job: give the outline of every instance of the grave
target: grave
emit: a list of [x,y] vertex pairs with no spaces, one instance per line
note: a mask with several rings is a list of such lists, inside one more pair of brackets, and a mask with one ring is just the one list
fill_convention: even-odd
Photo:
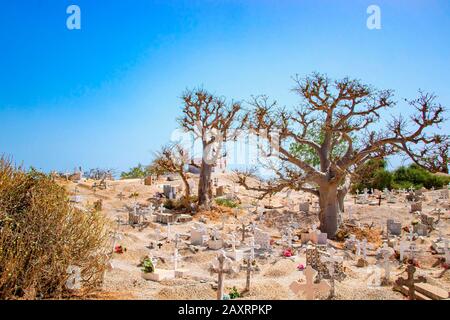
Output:
[[410,212],[412,213],[417,212],[421,212],[422,210],[422,202],[418,201],[420,202],[413,202],[411,203],[411,207]]
[[223,248],[223,240],[218,230],[214,228],[212,232],[211,240],[210,238],[208,241],[208,248],[212,250],[218,250]]
[[309,209],[310,205],[309,202],[303,202],[299,204],[299,211],[307,214],[309,213]]
[[388,219],[386,225],[387,223],[387,230],[388,234],[396,236],[401,236],[402,232],[402,223],[394,220],[392,219]]
[[208,241],[209,240],[209,236],[205,225],[201,223],[196,223],[191,227],[190,234],[190,241],[191,245],[201,246],[205,245]]
[[232,251],[226,253],[227,256],[235,261],[240,261],[242,260],[244,255],[244,251],[236,248],[237,245],[240,245],[240,241],[236,239],[238,238],[237,237],[235,233],[232,233],[230,236],[230,240],[227,242],[230,243],[232,246]]
[[307,266],[304,272],[306,280],[305,285],[295,280],[289,287],[291,291],[295,294],[303,293],[307,300],[314,300],[316,293],[324,294],[330,291],[331,287],[326,281],[322,280],[318,283],[314,283],[314,280],[318,272],[311,267],[312,266]]
[[419,236],[428,236],[428,229],[427,225],[420,223],[418,223],[414,225],[413,229],[414,233],[415,233]]
[[261,250],[270,250],[272,249],[271,244],[271,238],[269,233],[265,232],[260,229],[256,228],[254,234],[254,236],[255,244],[259,246]]
[[223,300],[224,278],[224,274],[230,274],[237,273],[238,269],[234,266],[232,260],[226,257],[225,251],[221,250],[218,255],[216,259],[210,265],[209,269],[211,273],[217,273],[218,275],[217,300]]

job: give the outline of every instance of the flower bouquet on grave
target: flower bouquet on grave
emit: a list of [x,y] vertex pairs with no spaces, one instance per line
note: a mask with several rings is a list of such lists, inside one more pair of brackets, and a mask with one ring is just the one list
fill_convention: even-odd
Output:
[[127,249],[126,248],[121,246],[122,245],[116,245],[114,249],[114,252],[120,254],[121,254],[127,251]]
[[288,258],[293,256],[294,254],[292,249],[290,248],[288,248],[282,251],[284,252],[282,253],[283,257],[287,257]]
[[305,267],[303,264],[299,264],[297,267],[297,270],[300,271],[304,271]]
[[143,260],[142,265],[142,271],[145,273],[153,273],[155,270],[155,266],[151,258],[147,257]]

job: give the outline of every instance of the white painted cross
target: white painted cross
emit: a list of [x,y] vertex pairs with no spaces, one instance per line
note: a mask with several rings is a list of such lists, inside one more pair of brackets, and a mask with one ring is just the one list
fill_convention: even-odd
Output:
[[366,260],[367,258],[367,240],[365,237],[362,242],[361,249],[362,247],[363,259]]
[[174,253],[173,259],[174,267],[174,271],[177,271],[178,263],[179,260],[181,260],[181,256],[179,256],[178,249],[179,248],[175,248]]
[[385,278],[388,283],[390,279],[390,267],[391,269],[390,254],[387,252],[386,251],[383,255],[383,259],[381,263],[382,266],[385,272]]
[[399,246],[400,259],[400,263],[403,263],[404,255],[405,251],[407,251],[410,247],[410,242],[408,241],[400,241]]
[[292,248],[292,241],[296,241],[299,239],[298,236],[293,236],[293,231],[291,227],[288,227],[285,234],[282,236],[282,240],[287,243],[288,247],[288,248]]
[[237,251],[236,250],[236,245],[239,245],[240,243],[240,242],[237,238],[236,234],[233,232],[230,236],[231,241],[229,242],[231,243],[233,252]]
[[331,288],[329,284],[326,281],[322,280],[317,284],[314,283],[314,279],[317,275],[317,271],[313,269],[309,264],[304,272],[306,279],[306,284],[301,284],[297,281],[292,282],[289,288],[293,292],[298,295],[301,292],[305,294],[307,300],[314,300],[315,294],[317,290],[320,293],[324,293],[328,292]]
[[259,249],[261,247],[260,245],[256,245],[255,243],[255,239],[256,238],[252,237],[251,236],[249,245],[250,247],[250,259],[252,259],[252,261],[255,257],[255,249]]
[[161,214],[164,213],[164,205],[161,203],[159,207],[159,211]]
[[167,223],[167,240],[170,240],[171,238],[171,227],[170,223]]
[[226,254],[224,250],[220,250],[220,251],[217,257],[211,264],[209,268],[211,272],[219,274],[218,275],[217,300],[223,300],[223,294],[224,284],[223,282],[224,274],[230,274],[240,272],[233,264],[232,260],[226,257]]

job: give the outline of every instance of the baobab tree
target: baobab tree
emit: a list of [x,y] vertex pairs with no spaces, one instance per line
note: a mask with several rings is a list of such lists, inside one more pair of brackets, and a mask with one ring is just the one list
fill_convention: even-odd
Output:
[[190,197],[190,186],[188,180],[187,172],[185,171],[185,167],[189,160],[189,156],[187,151],[179,144],[175,144],[162,147],[161,151],[157,152],[155,157],[151,165],[153,169],[159,172],[171,173],[175,173],[179,175],[183,182],[184,186],[184,196],[186,201],[189,201]]
[[439,135],[437,134],[422,142],[417,145],[405,143],[398,144],[397,147],[404,152],[407,157],[420,167],[433,173],[442,173],[449,174],[449,158],[450,136],[446,135]]
[[223,150],[225,142],[232,138],[239,128],[233,126],[237,123],[242,123],[242,121],[238,121],[238,113],[241,109],[241,104],[237,102],[227,103],[224,98],[217,97],[202,89],[187,91],[181,96],[184,104],[182,109],[183,115],[178,121],[180,125],[185,131],[193,134],[196,140],[200,140],[202,145],[202,160],[200,168],[200,176],[198,190],[198,206],[209,206],[212,198],[212,189],[211,176],[213,168],[217,162],[223,155]]
[[[346,78],[334,81],[321,74],[315,73],[304,78],[296,77],[293,91],[301,97],[300,106],[291,110],[278,107],[277,102],[270,102],[266,96],[255,96],[251,102],[252,109],[248,117],[247,128],[257,133],[263,133],[264,138],[272,150],[271,158],[276,155],[276,161],[270,161],[276,177],[259,186],[251,186],[247,179],[252,173],[246,172],[238,173],[236,181],[248,189],[259,191],[263,194],[272,194],[287,189],[302,190],[318,196],[320,208],[319,217],[321,231],[327,233],[329,238],[333,238],[338,230],[339,200],[350,186],[350,176],[355,168],[374,158],[378,158],[398,152],[398,146],[404,143],[418,143],[427,139],[426,128],[442,122],[443,107],[429,99],[430,95],[421,93],[420,99],[409,102],[416,112],[408,119],[401,117],[394,117],[383,125],[379,122],[387,118],[380,113],[396,105],[392,90],[377,90],[356,80]],[[293,143],[310,147],[317,155],[319,163],[315,166],[302,159],[291,148]],[[313,128],[318,128],[322,137],[319,141],[308,138],[308,132]],[[345,145],[345,152],[335,152],[336,147]]]

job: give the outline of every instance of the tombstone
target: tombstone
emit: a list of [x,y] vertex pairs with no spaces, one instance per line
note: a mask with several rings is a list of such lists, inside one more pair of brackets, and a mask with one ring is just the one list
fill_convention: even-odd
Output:
[[270,234],[261,230],[257,228],[254,233],[254,238],[256,246],[257,245],[263,250],[270,250],[272,249],[271,244],[271,239]]
[[410,242],[408,241],[400,241],[399,246],[400,261],[400,263],[403,263],[404,258],[405,254],[405,252],[409,250],[410,246]]
[[177,192],[175,187],[171,185],[163,185],[163,192],[166,197],[166,198],[171,199],[175,199],[176,197]]
[[411,207],[410,212],[412,213],[417,212],[421,212],[422,210],[422,202],[418,201],[420,202],[415,202],[411,203]]
[[385,251],[382,258],[381,265],[385,272],[384,275],[384,283],[388,284],[390,281],[390,273],[391,267],[390,256],[391,256],[389,252]]
[[428,229],[427,225],[425,225],[421,223],[416,223],[413,228],[414,232],[415,233],[419,236],[428,236]]
[[212,262],[209,269],[211,273],[217,273],[218,275],[217,300],[222,300],[224,295],[223,296],[224,282],[224,274],[231,274],[239,272],[233,264],[232,260],[226,257],[225,251],[221,250],[218,255],[216,259]]
[[308,265],[315,269],[316,270],[318,270],[320,265],[320,253],[317,247],[315,246],[308,245],[306,248],[306,254],[305,252],[306,258],[306,263],[307,267]]
[[212,236],[210,240],[209,238],[208,244],[208,248],[214,250],[218,250],[223,248],[223,240],[218,230],[214,228],[213,227]]
[[293,235],[293,229],[291,228],[287,228],[286,232],[284,233],[282,237],[282,241],[286,243],[287,247],[288,248],[292,248],[293,241],[297,241],[299,239],[297,236]]
[[192,228],[191,226],[191,245],[198,246],[202,246],[206,244],[208,242],[209,238],[208,231],[203,223],[200,223],[196,222]]
[[326,281],[322,280],[317,284],[314,283],[314,280],[317,274],[317,272],[311,266],[307,266],[304,272],[306,279],[306,283],[302,284],[295,280],[289,287],[291,291],[295,294],[304,293],[307,300],[314,300],[316,292],[324,294],[330,291],[331,287]]
[[232,250],[231,252],[227,252],[227,256],[236,261],[240,261],[243,259],[244,251],[242,250],[236,249],[236,246],[241,244],[239,240],[237,240],[237,237],[235,233],[232,233],[230,236],[229,244],[230,242],[232,246]]
[[309,202],[303,202],[299,204],[299,211],[302,212],[306,213],[307,214],[309,213],[309,209],[310,205]]
[[399,236],[401,235],[402,231],[402,226],[401,222],[398,222],[393,219],[388,219],[387,222],[387,230],[388,234]]

